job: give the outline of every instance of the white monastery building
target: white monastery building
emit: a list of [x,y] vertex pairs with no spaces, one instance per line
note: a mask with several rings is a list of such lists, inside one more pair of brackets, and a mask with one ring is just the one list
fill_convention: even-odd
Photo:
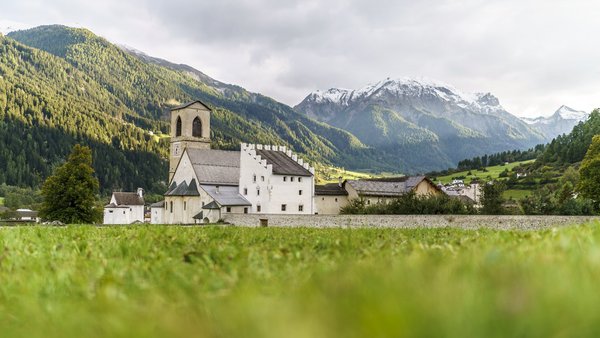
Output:
[[314,169],[294,154],[284,146],[255,145],[242,143],[241,148],[239,191],[251,204],[251,212],[265,214],[314,214],[313,200],[314,188]]
[[137,192],[113,192],[110,202],[104,208],[104,213],[103,224],[131,224],[137,222],[144,222],[144,208],[145,203],[143,195],[143,188],[138,188]]
[[284,146],[270,146],[242,144],[241,151],[213,150],[210,145],[210,109],[199,100],[171,109],[171,137],[169,183],[164,202],[151,205],[151,222],[158,224],[187,224],[217,222],[229,213],[300,214],[314,214],[313,198],[314,182],[314,169]]

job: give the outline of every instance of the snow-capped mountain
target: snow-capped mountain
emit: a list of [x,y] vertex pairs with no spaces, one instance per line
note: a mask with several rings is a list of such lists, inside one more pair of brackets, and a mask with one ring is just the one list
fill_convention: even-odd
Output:
[[522,117],[521,119],[535,129],[544,135],[547,141],[549,141],[559,135],[571,132],[574,126],[583,121],[587,120],[589,114],[584,111],[578,111],[567,106],[563,105],[552,115],[546,117],[542,116],[535,118],[528,118]]
[[351,132],[365,143],[377,147],[386,146],[392,149],[403,149],[403,154],[414,157],[415,161],[423,160],[428,163],[437,163],[437,167],[452,166],[459,160],[482,154],[529,147],[542,142],[544,137],[524,122],[504,109],[497,98],[492,93],[466,93],[450,85],[434,80],[409,78],[393,79],[389,78],[356,90],[332,88],[326,91],[316,91],[308,95],[295,109],[316,119]]

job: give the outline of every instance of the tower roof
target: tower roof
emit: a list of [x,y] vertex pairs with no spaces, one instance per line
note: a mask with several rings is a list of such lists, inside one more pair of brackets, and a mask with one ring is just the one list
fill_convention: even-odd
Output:
[[206,108],[206,109],[211,110],[206,104],[199,100],[195,100],[190,102],[171,108],[171,111],[179,110],[187,108],[197,103],[201,105]]

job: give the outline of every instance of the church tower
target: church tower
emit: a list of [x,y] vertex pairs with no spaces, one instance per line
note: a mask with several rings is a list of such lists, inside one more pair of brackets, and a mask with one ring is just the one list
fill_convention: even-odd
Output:
[[211,111],[206,105],[199,101],[194,101],[171,109],[171,126],[169,176],[169,183],[172,178],[185,148],[202,149],[210,149],[210,115]]

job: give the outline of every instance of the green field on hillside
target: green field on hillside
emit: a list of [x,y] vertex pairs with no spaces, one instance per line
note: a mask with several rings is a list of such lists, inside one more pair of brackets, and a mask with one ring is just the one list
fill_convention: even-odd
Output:
[[317,184],[321,184],[338,182],[341,176],[343,180],[350,179],[348,180],[360,179],[364,179],[376,177],[378,176],[366,173],[351,171],[341,168],[326,166],[316,167],[317,179]]
[[[513,162],[508,164],[488,167],[484,168],[488,171],[472,170],[468,170],[454,173],[449,175],[443,176],[435,177],[435,183],[441,182],[444,184],[451,183],[454,177],[464,177],[465,183],[470,183],[472,179],[476,178],[483,179],[497,179],[501,173],[506,169],[511,170],[516,167],[522,164],[526,164],[534,162],[536,160],[527,160],[529,161]],[[471,175],[467,174],[471,171]]]
[[132,226],[128,227],[93,227],[89,226],[0,228],[0,331],[2,337],[391,337],[597,337],[600,333],[600,228],[597,224],[541,231],[506,232],[487,230],[470,231],[447,229],[349,229]]

